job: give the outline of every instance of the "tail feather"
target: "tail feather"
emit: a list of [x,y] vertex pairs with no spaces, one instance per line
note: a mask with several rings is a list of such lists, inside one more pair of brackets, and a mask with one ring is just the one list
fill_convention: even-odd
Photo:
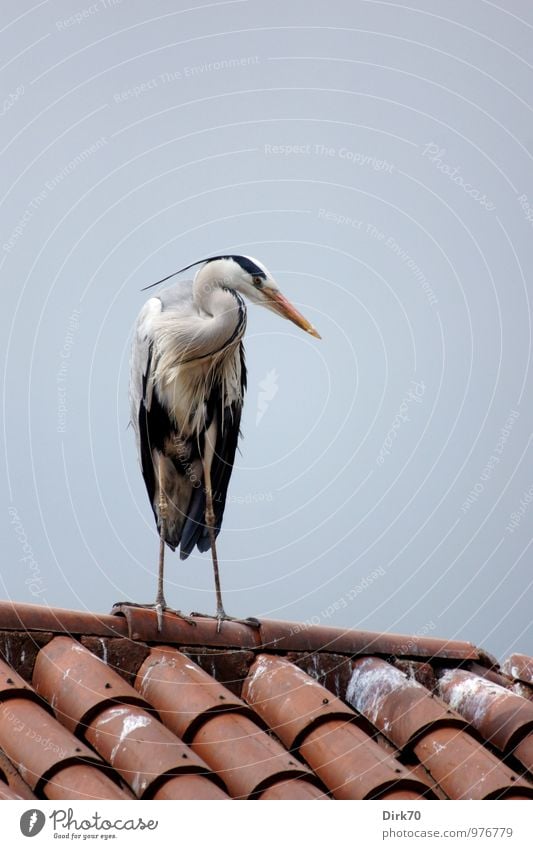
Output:
[[190,555],[194,547],[202,536],[205,530],[205,493],[203,487],[197,487],[193,492],[189,506],[187,517],[182,528],[180,546],[180,557],[183,561]]

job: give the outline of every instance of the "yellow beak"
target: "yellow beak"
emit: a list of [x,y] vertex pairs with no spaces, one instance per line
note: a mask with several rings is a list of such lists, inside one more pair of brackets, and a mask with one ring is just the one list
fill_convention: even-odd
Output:
[[322,339],[316,329],[278,290],[269,287],[265,287],[260,291],[267,298],[267,305],[279,315],[291,321],[303,330],[318,339]]

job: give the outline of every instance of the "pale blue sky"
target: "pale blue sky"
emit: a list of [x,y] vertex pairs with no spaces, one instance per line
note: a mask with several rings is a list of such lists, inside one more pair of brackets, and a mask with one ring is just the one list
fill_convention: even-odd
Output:
[[[5,598],[107,612],[116,599],[152,600],[155,589],[157,538],[128,423],[127,372],[131,328],[144,298],[141,287],[200,257],[229,250],[256,255],[324,336],[320,343],[268,312],[251,306],[246,344],[249,378],[240,455],[232,479],[219,550],[226,607],[232,613],[470,640],[503,657],[513,650],[532,652],[530,547],[533,512],[531,353],[533,9],[525,2],[379,2],[371,0],[176,3],[169,0],[24,3],[4,3],[2,32],[1,238],[4,432],[1,595]],[[209,555],[194,555],[184,564],[168,553],[167,600],[183,609],[215,609]]]

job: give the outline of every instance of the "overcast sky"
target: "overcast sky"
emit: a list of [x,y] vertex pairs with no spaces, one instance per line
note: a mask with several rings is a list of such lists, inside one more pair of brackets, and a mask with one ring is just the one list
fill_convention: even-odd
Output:
[[[232,477],[219,551],[226,609],[234,614],[469,640],[504,658],[512,651],[533,652],[531,551],[533,512],[531,337],[531,271],[533,256],[533,10],[527,0],[413,1],[408,5],[380,0],[179,2],[15,0],[2,4],[1,206],[2,376],[4,424],[1,597],[107,613],[116,600],[152,601],[155,591],[158,542],[128,423],[128,358],[133,324],[144,299],[141,287],[196,259],[226,251],[252,254],[267,265],[286,294],[323,334],[319,342],[266,310],[250,306],[246,345],[249,378],[240,455]],[[168,552],[167,600],[177,608],[215,610],[210,556],[195,553],[185,564]]]

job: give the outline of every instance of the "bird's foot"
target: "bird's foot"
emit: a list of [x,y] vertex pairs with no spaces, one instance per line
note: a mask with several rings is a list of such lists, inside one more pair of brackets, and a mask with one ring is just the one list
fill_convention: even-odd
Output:
[[155,610],[157,621],[157,629],[159,633],[162,631],[163,621],[163,614],[169,614],[176,616],[194,626],[198,624],[190,617],[178,610],[168,607],[164,598],[158,599],[153,603],[147,603],[121,602],[113,604],[113,611],[114,611],[126,606],[150,610]]
[[226,621],[234,622],[258,629],[262,626],[260,622],[256,617],[241,618],[228,615],[223,608],[219,608],[215,615],[196,612],[191,612],[191,617],[205,618],[212,619],[216,619],[217,623],[217,633],[221,632],[223,622]]

